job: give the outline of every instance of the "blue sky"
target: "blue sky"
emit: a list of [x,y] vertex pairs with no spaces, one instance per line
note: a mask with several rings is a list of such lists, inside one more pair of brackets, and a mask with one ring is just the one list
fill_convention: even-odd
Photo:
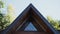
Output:
[[55,19],[60,20],[60,0],[3,0],[6,4],[7,7],[9,4],[12,4],[15,9],[15,14],[13,14],[17,17],[30,3],[32,3],[42,15],[46,18],[46,16],[50,16]]

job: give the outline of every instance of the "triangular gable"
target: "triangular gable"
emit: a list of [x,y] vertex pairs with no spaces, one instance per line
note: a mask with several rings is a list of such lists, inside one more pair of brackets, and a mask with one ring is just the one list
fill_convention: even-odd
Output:
[[[18,27],[20,27],[20,31],[22,31],[26,26],[23,25],[23,24],[26,24],[27,21],[32,21],[33,23],[37,28],[40,31],[43,28],[43,29],[45,32],[53,33],[53,34],[57,34],[57,33],[54,29],[50,24],[41,14],[38,10],[36,10],[36,8],[31,3],[14,21],[4,32],[4,34],[6,33],[12,33],[16,31]],[[41,28],[41,27],[43,27]],[[34,20],[34,21],[33,21]],[[36,22],[36,23],[35,22]],[[28,23],[27,23],[28,24]],[[40,29],[41,28],[41,29]]]

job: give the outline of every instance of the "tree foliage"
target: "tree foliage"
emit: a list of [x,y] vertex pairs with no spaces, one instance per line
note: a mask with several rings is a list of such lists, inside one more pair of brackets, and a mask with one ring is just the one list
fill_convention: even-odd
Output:
[[57,20],[55,20],[49,16],[47,16],[47,18],[50,23],[56,30],[60,30],[60,23],[59,25],[60,22]]
[[12,23],[15,18],[13,14],[14,14],[14,10],[13,6],[9,4],[7,8],[7,14],[5,14],[1,13],[3,12],[1,9],[4,8],[4,4],[1,0],[0,2],[0,31],[5,29]]
[[0,8],[3,8],[4,7],[4,3],[0,0]]
[[6,14],[10,16],[10,23],[12,23],[13,22],[15,18],[14,13],[15,15],[14,11],[14,8],[12,4],[9,4],[7,8],[7,12],[9,13]]
[[9,20],[9,16],[7,16],[2,13],[4,11],[1,11],[2,8],[4,8],[3,5],[4,5],[2,1],[0,0],[0,27],[0,31],[3,30],[9,25],[10,21]]

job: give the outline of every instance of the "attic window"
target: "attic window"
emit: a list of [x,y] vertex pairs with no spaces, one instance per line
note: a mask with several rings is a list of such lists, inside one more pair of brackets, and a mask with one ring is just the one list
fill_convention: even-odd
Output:
[[37,30],[34,25],[30,22],[26,28],[25,27],[24,31],[37,31]]

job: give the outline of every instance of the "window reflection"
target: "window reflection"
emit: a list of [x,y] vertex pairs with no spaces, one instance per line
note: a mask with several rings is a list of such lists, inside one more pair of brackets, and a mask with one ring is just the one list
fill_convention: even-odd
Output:
[[37,30],[34,25],[30,22],[26,28],[25,27],[24,31],[37,31]]

